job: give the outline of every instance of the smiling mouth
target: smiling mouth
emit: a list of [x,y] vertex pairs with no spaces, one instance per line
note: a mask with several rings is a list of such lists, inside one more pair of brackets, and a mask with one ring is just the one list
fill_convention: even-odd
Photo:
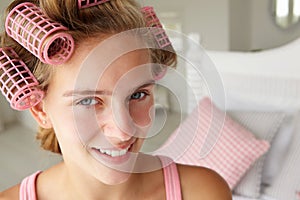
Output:
[[101,153],[102,154],[104,154],[108,156],[115,157],[120,157],[126,155],[129,150],[130,152],[130,150],[133,145],[132,143],[131,145],[124,149],[120,150],[105,149],[97,148],[92,148],[94,149]]

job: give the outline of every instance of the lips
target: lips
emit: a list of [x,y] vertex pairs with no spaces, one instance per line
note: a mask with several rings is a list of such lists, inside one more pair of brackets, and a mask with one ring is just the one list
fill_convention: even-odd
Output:
[[120,150],[107,149],[95,148],[94,149],[98,150],[100,153],[105,154],[112,157],[118,157],[123,156],[127,153],[131,146],[128,146],[127,148]]
[[112,148],[96,147],[92,147],[92,149],[106,156],[109,156],[113,158],[120,157],[125,155],[130,151],[131,151],[133,146],[135,142],[135,140],[131,142],[126,144],[119,145],[118,147]]

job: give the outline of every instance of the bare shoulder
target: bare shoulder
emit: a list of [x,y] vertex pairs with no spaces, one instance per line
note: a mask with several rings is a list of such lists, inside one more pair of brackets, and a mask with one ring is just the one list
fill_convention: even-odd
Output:
[[20,184],[17,185],[12,187],[2,192],[0,192],[0,200],[18,200],[19,198],[19,196]]
[[214,171],[206,168],[200,167],[191,166],[183,165],[177,165],[181,182],[181,184],[183,199],[188,200],[199,199],[200,195],[202,200],[231,200],[232,198],[231,192],[229,187],[225,180],[217,173]]

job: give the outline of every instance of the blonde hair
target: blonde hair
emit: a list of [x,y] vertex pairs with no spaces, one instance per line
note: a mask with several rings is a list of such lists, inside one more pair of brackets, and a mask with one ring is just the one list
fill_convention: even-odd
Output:
[[[136,28],[142,28],[146,26],[142,13],[140,11],[141,9],[137,3],[133,0],[113,0],[93,7],[82,9],[78,9],[77,0],[26,0],[40,7],[48,17],[68,28],[75,42],[75,46],[88,37],[99,37],[99,35],[113,34]],[[4,33],[1,36],[1,47],[9,46],[13,48],[31,70],[39,82],[40,89],[47,91],[48,86],[52,76],[52,67],[43,63],[24,48]],[[41,140],[41,147],[46,150],[56,153],[61,154],[60,147],[53,129],[45,129],[39,126],[37,137],[37,139]],[[172,66],[176,66],[176,54],[172,52],[156,49],[152,49],[151,52],[153,62]],[[16,0],[11,3],[7,9],[7,13],[19,4],[24,2],[24,0]]]

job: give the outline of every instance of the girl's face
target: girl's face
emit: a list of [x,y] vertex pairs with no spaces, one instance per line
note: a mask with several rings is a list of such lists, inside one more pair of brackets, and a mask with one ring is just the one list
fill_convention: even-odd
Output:
[[[153,93],[154,82],[150,62],[150,56],[148,50],[136,50],[124,53],[115,53],[124,45],[128,45],[128,41],[118,41],[112,45],[102,45],[100,41],[91,40],[82,43],[78,46],[74,55],[70,61],[64,65],[55,67],[54,75],[49,85],[46,97],[43,104],[45,114],[54,129],[60,145],[65,162],[74,169],[78,169],[85,174],[91,175],[97,179],[107,184],[117,184],[125,181],[133,170],[137,155],[153,119],[154,110],[153,109],[154,100]],[[111,56],[112,52],[118,56]]]

